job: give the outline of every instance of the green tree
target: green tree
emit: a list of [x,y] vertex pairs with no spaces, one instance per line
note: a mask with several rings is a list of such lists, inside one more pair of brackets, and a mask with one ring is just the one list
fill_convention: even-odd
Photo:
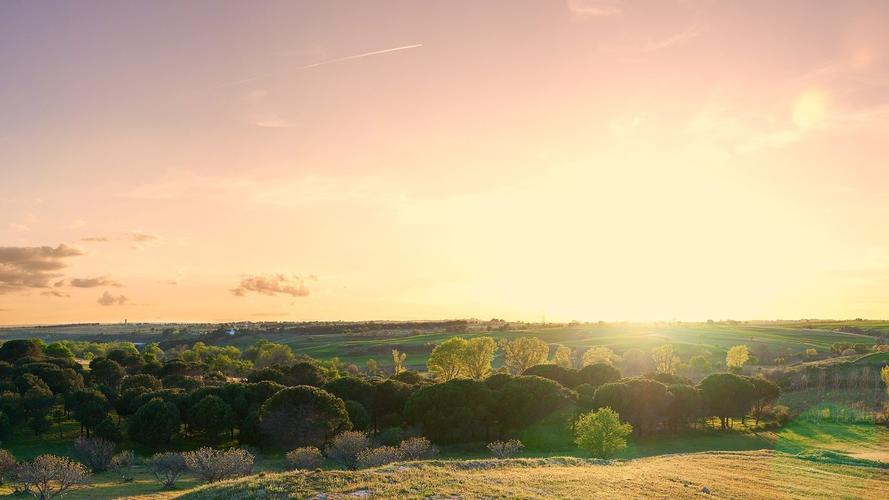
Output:
[[393,349],[391,353],[393,361],[393,376],[396,376],[406,370],[404,366],[406,358],[406,353],[403,353],[396,349]]
[[568,369],[573,368],[573,350],[569,347],[562,345],[558,345],[553,355],[552,362],[559,367]]
[[62,358],[73,358],[74,356],[71,350],[65,345],[59,342],[55,342],[48,345],[45,350],[45,355],[49,357]]
[[655,364],[655,368],[657,372],[673,374],[681,361],[678,356],[674,355],[672,344],[665,344],[652,350],[652,359]]
[[740,371],[743,366],[748,360],[750,358],[749,351],[746,345],[736,345],[729,349],[726,356],[726,366],[733,371]]
[[621,362],[621,358],[609,348],[604,346],[595,346],[586,350],[583,355],[582,362],[582,367],[596,363],[605,363],[613,366],[617,366]]
[[514,340],[502,339],[501,346],[504,352],[504,362],[509,372],[513,374],[520,374],[532,366],[546,363],[549,351],[549,346],[543,341],[535,337],[521,337]]
[[729,418],[742,417],[749,411],[753,403],[754,387],[748,378],[729,373],[711,374],[703,379],[698,386],[708,409],[708,414],[719,418],[722,430],[730,427]]
[[619,414],[609,407],[605,407],[593,412],[586,413],[579,417],[575,426],[575,443],[581,448],[589,452],[598,458],[605,459],[626,447],[626,438],[632,431],[632,425],[620,421]]
[[180,413],[175,405],[160,398],[154,398],[139,408],[129,420],[128,432],[131,438],[144,444],[157,448],[168,445],[173,437],[179,434],[181,423]]
[[189,410],[189,428],[197,432],[204,434],[210,442],[218,442],[220,435],[227,430],[232,430],[234,423],[232,408],[219,397],[215,395],[207,395]]
[[471,378],[480,379],[486,377],[491,373],[493,359],[497,349],[497,345],[493,338],[489,337],[477,337],[468,340],[464,347],[462,361],[465,373]]
[[309,386],[296,386],[279,391],[262,405],[259,415],[261,432],[267,444],[277,448],[290,449],[302,446],[320,446],[336,433],[352,428],[344,401],[321,389]]
[[448,381],[456,378],[463,374],[465,369],[464,360],[464,355],[467,344],[466,340],[460,337],[452,337],[438,345],[433,349],[427,361],[427,366],[431,372],[433,372],[440,381]]

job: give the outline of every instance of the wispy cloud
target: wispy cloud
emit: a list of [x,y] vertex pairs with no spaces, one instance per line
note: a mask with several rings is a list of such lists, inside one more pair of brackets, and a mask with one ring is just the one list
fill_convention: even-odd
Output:
[[12,230],[18,232],[27,232],[31,229],[28,225],[19,223],[11,223],[7,226]]
[[100,277],[80,278],[74,278],[69,281],[69,285],[76,288],[92,288],[105,286],[116,287],[124,287],[121,283],[110,279],[101,275]]
[[239,286],[230,291],[237,296],[244,296],[251,292],[272,296],[280,294],[284,294],[296,297],[304,297],[309,295],[309,291],[305,285],[305,280],[316,280],[317,278],[313,275],[306,277],[299,275],[288,276],[283,274],[276,274],[272,275],[257,275],[244,277],[241,281]]

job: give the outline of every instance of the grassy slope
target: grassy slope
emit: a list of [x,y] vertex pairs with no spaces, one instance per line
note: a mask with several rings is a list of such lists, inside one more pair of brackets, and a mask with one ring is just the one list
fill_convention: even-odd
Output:
[[256,476],[199,488],[183,497],[190,499],[293,498],[310,498],[321,492],[331,493],[328,498],[370,496],[381,498],[587,498],[672,498],[697,496],[706,486],[716,498],[813,498],[818,497],[875,498],[889,490],[889,471],[879,468],[837,465],[814,462],[774,452],[726,452],[663,456],[606,464],[571,458],[492,460],[469,462],[439,461],[390,466],[357,472],[335,471],[297,472]]

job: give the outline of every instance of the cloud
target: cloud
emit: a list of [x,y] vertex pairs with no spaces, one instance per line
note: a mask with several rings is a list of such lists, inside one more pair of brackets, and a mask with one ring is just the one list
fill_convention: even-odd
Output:
[[289,276],[282,274],[276,274],[272,275],[260,275],[248,276],[242,279],[239,286],[230,291],[237,296],[245,296],[250,292],[254,292],[259,294],[274,296],[280,294],[284,294],[296,297],[304,297],[309,295],[309,291],[305,286],[305,279],[316,280],[317,278],[313,275],[306,277],[297,275]]
[[29,226],[25,224],[15,223],[11,223],[7,225],[11,229],[18,232],[26,232],[30,231],[30,227]]
[[163,241],[163,237],[138,231],[134,231],[126,234],[125,237],[130,240],[136,242],[142,243],[151,242],[158,242]]
[[50,281],[62,275],[58,272],[67,266],[65,260],[71,257],[83,255],[82,250],[63,244],[54,248],[49,246],[37,247],[0,247],[0,294],[4,293],[24,291],[31,288],[50,288]]
[[114,296],[106,290],[97,300],[99,304],[104,306],[123,305],[129,300],[123,295]]
[[112,241],[112,239],[107,237],[86,237],[81,239],[81,241],[90,242],[108,242]]
[[106,277],[100,277],[84,278],[74,278],[69,281],[70,286],[78,288],[91,288],[104,286],[119,287],[124,287],[121,283],[117,282]]
[[620,15],[622,12],[621,2],[618,0],[567,0],[566,5],[571,14],[577,17],[607,17]]
[[65,293],[57,290],[47,290],[49,291],[45,291],[41,292],[41,295],[48,296],[52,296],[60,298],[70,298],[70,294]]

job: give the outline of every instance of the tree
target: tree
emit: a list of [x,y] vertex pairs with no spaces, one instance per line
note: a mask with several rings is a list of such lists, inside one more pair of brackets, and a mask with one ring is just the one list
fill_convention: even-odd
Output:
[[251,474],[255,456],[244,449],[234,449],[218,450],[208,447],[202,447],[200,449],[182,454],[185,464],[191,472],[203,480],[210,483]]
[[691,420],[704,415],[704,404],[700,391],[693,386],[685,384],[672,384],[668,386],[672,398],[666,410],[670,427],[674,430],[680,426],[685,425]]
[[569,388],[574,388],[580,383],[580,379],[578,371],[570,368],[564,368],[555,364],[543,364],[533,366],[524,371],[521,375],[530,376],[537,376],[552,380],[557,382],[563,386]]
[[391,353],[393,361],[393,376],[396,376],[406,370],[404,366],[406,358],[406,353],[403,353],[396,349],[393,349]]
[[678,356],[674,355],[672,344],[665,344],[652,350],[652,360],[654,361],[656,371],[664,373],[675,373],[677,365],[681,362]]
[[307,385],[315,387],[322,387],[326,382],[326,378],[324,374],[316,363],[308,362],[300,362],[291,366],[286,372],[287,378],[289,385]]
[[366,407],[359,402],[354,400],[346,400],[345,405],[349,418],[352,424],[353,429],[361,431],[367,430],[373,421]]
[[4,449],[0,449],[0,485],[2,485],[6,479],[10,477],[18,466],[17,460],[11,453]]
[[172,438],[180,433],[181,421],[179,411],[175,405],[160,398],[154,398],[139,408],[129,420],[128,430],[130,437],[137,441],[156,448],[169,444]]
[[86,430],[86,437],[90,437],[90,432],[106,418],[110,406],[104,394],[97,390],[93,389],[89,389],[74,392],[68,399],[68,405],[72,412],[75,419],[81,424],[82,430]]
[[748,349],[746,345],[736,345],[729,349],[726,356],[726,366],[732,371],[740,371],[743,366],[748,360],[750,358]]
[[882,367],[880,374],[882,380],[886,389],[887,394],[889,394],[889,365]]
[[155,454],[148,462],[148,468],[159,482],[161,482],[164,489],[171,489],[175,487],[175,483],[178,478],[189,470],[181,453],[176,453],[168,452]]
[[78,456],[95,473],[103,472],[109,468],[111,460],[114,455],[115,443],[99,437],[86,438],[81,436],[74,441],[74,449]]
[[537,376],[518,376],[505,383],[499,392],[499,397],[496,403],[496,415],[502,434],[509,434],[520,430],[540,420],[554,412],[571,405],[576,401],[577,395],[571,390],[564,387],[557,382]]
[[468,340],[464,347],[462,363],[465,372],[470,378],[480,379],[489,375],[492,370],[492,362],[498,346],[492,337],[478,337]]
[[502,339],[501,346],[504,352],[504,362],[509,372],[513,374],[520,374],[532,366],[546,363],[549,351],[548,345],[537,337],[521,337],[514,340]]
[[460,337],[452,337],[438,345],[433,349],[427,361],[427,366],[430,372],[434,373],[439,380],[445,382],[459,377],[464,371],[464,353],[467,345],[467,341]]
[[302,446],[320,446],[331,436],[341,431],[351,429],[351,424],[343,401],[324,390],[308,386],[296,386],[279,391],[262,405],[259,415],[261,432],[269,445],[279,448],[290,449]]
[[603,363],[615,366],[620,363],[621,357],[614,353],[610,348],[603,346],[595,346],[586,350],[583,355],[582,362],[583,367],[596,363]]
[[114,389],[118,388],[122,380],[126,374],[125,370],[115,361],[105,358],[95,358],[90,363],[90,375],[93,381],[99,385],[105,385]]
[[244,357],[253,361],[256,368],[260,369],[275,365],[288,366],[292,364],[295,360],[295,356],[292,350],[289,346],[282,344],[277,344],[263,339],[258,341],[249,349],[244,353]]
[[722,430],[730,427],[728,418],[741,417],[751,408],[753,402],[754,386],[748,379],[734,374],[726,373],[708,375],[698,386],[708,409],[708,414],[719,418]]
[[163,387],[161,380],[151,375],[145,374],[138,374],[134,375],[129,375],[123,378],[119,390],[122,393],[130,389],[140,388],[149,391],[154,391],[162,389]]
[[693,374],[700,375],[708,373],[711,369],[711,365],[709,360],[705,356],[701,355],[695,355],[690,358],[688,363],[690,369]]
[[562,345],[558,345],[554,353],[552,361],[556,365],[562,368],[573,368],[573,350],[569,347]]
[[220,434],[228,430],[231,430],[234,424],[234,420],[232,408],[219,397],[215,395],[207,395],[189,410],[189,428],[205,435],[210,442],[218,442]]
[[59,342],[55,342],[48,345],[45,350],[44,354],[49,357],[62,358],[72,358],[75,356],[71,351],[65,344]]
[[375,359],[371,358],[366,361],[366,371],[368,375],[372,377],[377,376],[380,372],[379,364]]
[[747,379],[753,384],[753,394],[752,394],[755,423],[758,425],[764,409],[768,405],[775,401],[780,395],[781,391],[778,385],[773,382],[763,378],[757,377],[752,377]]
[[485,382],[469,379],[456,379],[450,381],[423,387],[413,393],[405,404],[404,413],[409,423],[421,425],[425,435],[435,443],[446,443],[473,442],[489,438],[489,430],[492,425],[495,399],[492,391]]
[[14,339],[5,341],[0,347],[0,360],[15,364],[24,358],[39,358],[43,356],[43,351],[41,347],[41,343],[33,339]]
[[16,475],[17,481],[23,485],[24,489],[40,500],[47,500],[61,495],[74,486],[85,483],[89,476],[88,472],[84,466],[68,458],[49,455],[41,455],[30,462],[24,463],[18,467]]
[[626,448],[626,438],[633,430],[631,425],[620,421],[619,414],[609,407],[605,407],[598,410],[581,415],[578,419],[575,428],[575,443],[581,448],[601,459],[606,459],[614,453]]
[[584,366],[578,373],[578,384],[586,383],[596,388],[606,383],[618,381],[621,377],[621,373],[612,365],[604,363],[595,363]]

